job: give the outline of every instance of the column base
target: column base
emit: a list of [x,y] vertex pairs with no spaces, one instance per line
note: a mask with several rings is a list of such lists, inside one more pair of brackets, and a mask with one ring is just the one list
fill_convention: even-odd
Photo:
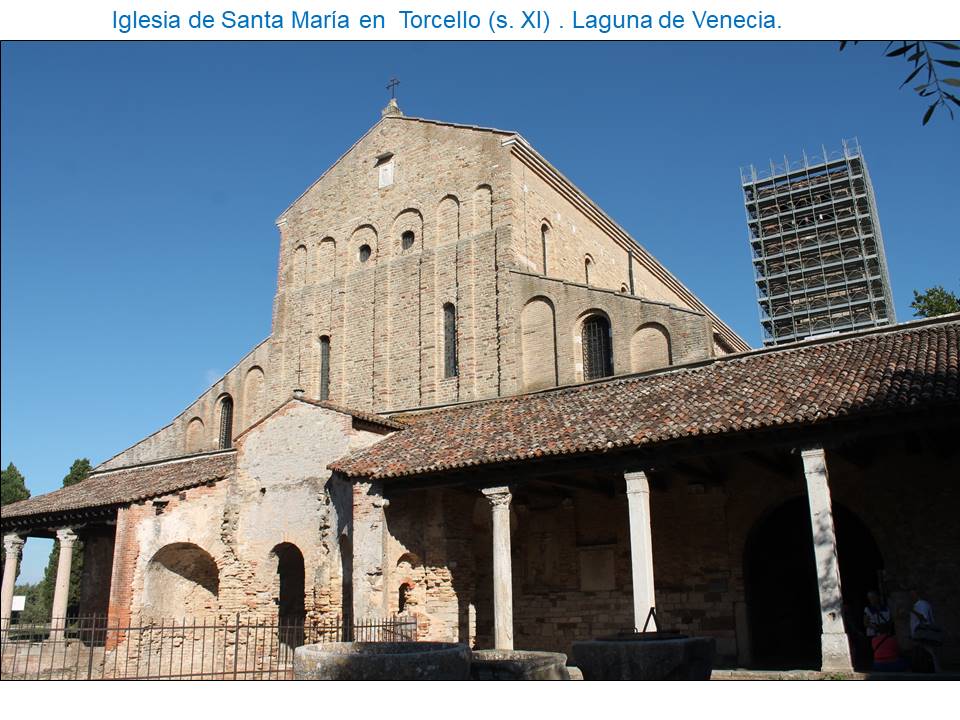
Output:
[[821,671],[826,672],[832,671],[853,672],[848,636],[844,633],[823,633],[821,637],[822,656]]

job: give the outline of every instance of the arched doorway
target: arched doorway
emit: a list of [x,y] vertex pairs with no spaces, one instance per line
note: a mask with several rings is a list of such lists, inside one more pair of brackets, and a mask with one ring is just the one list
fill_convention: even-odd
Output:
[[271,553],[277,558],[278,594],[276,600],[278,607],[278,621],[280,629],[280,641],[292,647],[302,644],[305,613],[305,580],[304,559],[301,550],[291,543],[283,542],[274,547]]
[[[798,497],[784,503],[760,519],[749,533],[744,553],[744,574],[753,666],[768,669],[819,669],[821,628],[818,589],[808,502],[806,497]],[[833,509],[843,596],[848,609],[847,617],[859,623],[868,590],[880,588],[880,575],[883,565],[879,550],[870,532],[856,514],[835,503]]]

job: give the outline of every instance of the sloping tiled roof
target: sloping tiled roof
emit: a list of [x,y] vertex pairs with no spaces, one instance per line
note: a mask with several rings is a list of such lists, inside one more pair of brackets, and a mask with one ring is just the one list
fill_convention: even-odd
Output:
[[116,506],[156,497],[224,478],[234,471],[236,453],[231,451],[108,471],[92,475],[82,482],[56,491],[3,506],[0,512],[4,521],[23,517],[55,514],[83,509]]
[[704,364],[431,411],[405,418],[407,427],[372,446],[332,463],[329,467],[347,475],[382,479],[525,459],[644,446],[680,438],[766,428],[806,425],[838,417],[960,405],[958,362],[960,348],[960,315],[944,320],[897,327],[715,359]]
[[386,416],[370,412],[356,410],[328,401],[322,401],[303,398],[299,401],[321,407],[350,416],[355,419],[371,424],[378,425],[390,430],[396,430],[404,427],[404,423],[396,418],[390,418]]

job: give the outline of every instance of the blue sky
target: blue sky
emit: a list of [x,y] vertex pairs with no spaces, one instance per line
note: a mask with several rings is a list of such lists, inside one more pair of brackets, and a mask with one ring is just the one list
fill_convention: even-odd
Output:
[[[399,101],[406,114],[518,130],[753,345],[760,346],[760,335],[737,169],[859,136],[875,186],[899,320],[909,320],[912,288],[960,285],[957,215],[960,125],[943,114],[922,128],[923,101],[897,86],[909,70],[903,61],[881,58],[883,45],[865,43],[839,53],[836,43],[239,43],[70,43],[2,45],[2,466],[15,462],[35,495],[56,488],[77,456],[101,461],[164,425],[268,333],[278,254],[275,217],[378,119],[391,75],[400,77]],[[21,581],[41,576],[50,542],[29,541]]]

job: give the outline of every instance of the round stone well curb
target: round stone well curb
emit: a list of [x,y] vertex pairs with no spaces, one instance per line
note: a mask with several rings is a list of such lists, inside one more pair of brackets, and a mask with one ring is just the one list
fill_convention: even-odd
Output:
[[301,646],[294,651],[294,678],[299,679],[336,680],[469,680],[471,655],[469,648],[464,644],[432,642],[333,642]]
[[579,667],[585,680],[710,680],[715,653],[715,640],[711,638],[664,634],[656,637],[657,633],[640,633],[630,636],[574,642],[572,648],[575,665]]
[[560,653],[532,651],[496,650],[475,650],[472,654],[470,673],[472,680],[569,680],[570,676],[566,666],[567,655]]

